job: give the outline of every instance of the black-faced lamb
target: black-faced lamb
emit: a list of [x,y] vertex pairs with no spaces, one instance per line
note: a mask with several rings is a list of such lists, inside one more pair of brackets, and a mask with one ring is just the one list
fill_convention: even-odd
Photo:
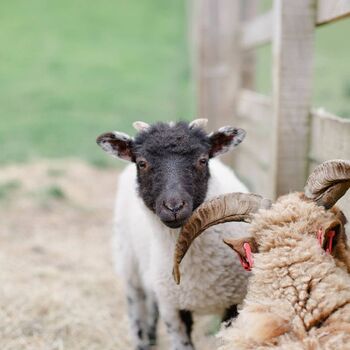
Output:
[[252,271],[247,294],[239,314],[230,327],[222,330],[219,336],[223,343],[219,350],[292,349],[316,350],[321,349],[350,349],[350,290],[349,249],[344,228],[346,221],[341,211],[332,205],[350,188],[350,161],[333,160],[321,164],[310,176],[304,193],[293,193],[280,197],[270,209],[258,210],[267,201],[253,194],[229,194],[203,204],[193,215],[181,234],[175,259],[175,269],[191,243],[204,229],[221,222],[236,220],[245,220],[251,223],[248,236],[237,239],[226,239],[225,243],[235,250],[245,268]]
[[[124,282],[127,299],[132,334],[135,348],[146,350],[156,341],[156,328],[159,308],[160,314],[166,325],[171,342],[171,348],[175,350],[190,350],[194,348],[191,339],[192,312],[205,314],[212,313],[224,315],[228,318],[236,313],[236,305],[241,303],[246,292],[248,274],[240,268],[239,263],[232,258],[231,254],[222,243],[223,238],[229,236],[234,237],[236,232],[243,232],[246,225],[237,223],[230,226],[209,229],[193,246],[183,263],[189,272],[180,287],[176,285],[171,277],[172,263],[172,255],[181,226],[203,201],[224,193],[235,191],[246,192],[246,188],[229,168],[213,158],[236,147],[245,137],[244,130],[232,127],[224,127],[208,135],[204,130],[205,120],[196,120],[191,123],[159,123],[151,126],[142,122],[133,123],[138,132],[135,138],[119,132],[110,132],[102,135],[96,140],[102,148],[113,156],[132,162],[122,173],[119,178],[115,215],[114,255],[118,272]],[[207,259],[208,254],[217,258],[211,260]]]

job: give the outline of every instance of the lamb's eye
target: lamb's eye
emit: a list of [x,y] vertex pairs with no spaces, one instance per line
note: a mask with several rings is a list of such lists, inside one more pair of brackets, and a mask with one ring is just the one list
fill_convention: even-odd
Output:
[[202,166],[206,166],[208,163],[208,159],[206,158],[200,158],[199,160],[199,164]]
[[137,166],[138,168],[144,170],[142,169],[146,169],[148,164],[147,163],[145,160],[141,160],[137,162]]

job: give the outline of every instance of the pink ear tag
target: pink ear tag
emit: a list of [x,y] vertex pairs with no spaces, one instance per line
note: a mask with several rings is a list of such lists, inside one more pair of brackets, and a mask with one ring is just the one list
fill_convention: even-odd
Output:
[[243,247],[244,247],[246,254],[246,258],[248,262],[249,266],[249,269],[250,271],[253,266],[253,261],[251,248],[249,243],[244,243]]
[[333,239],[335,235],[335,231],[331,230],[333,231],[328,231],[328,236],[329,240],[328,241],[328,245],[326,249],[327,254],[332,252]]
[[253,266],[253,261],[251,249],[250,244],[246,242],[246,243],[243,244],[244,252],[245,250],[246,257],[243,257],[238,254],[240,259],[241,264],[246,271],[251,271],[251,269]]
[[[335,236],[335,232],[333,229],[332,231],[328,231],[327,244],[326,250],[325,248],[326,253],[331,253],[333,248],[333,240]],[[319,229],[317,233],[317,239],[321,247],[322,247],[323,239],[323,233],[322,229]]]

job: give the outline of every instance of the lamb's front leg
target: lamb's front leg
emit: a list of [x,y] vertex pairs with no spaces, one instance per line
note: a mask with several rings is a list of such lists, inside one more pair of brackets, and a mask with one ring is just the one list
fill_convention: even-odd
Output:
[[180,310],[167,306],[160,306],[161,316],[165,323],[170,340],[171,346],[171,350],[195,350],[191,339],[192,323],[192,312],[185,310]]
[[[128,281],[126,290],[127,292],[128,312],[132,338],[135,350],[150,350],[152,345],[156,342],[156,325],[158,317],[155,303],[154,312],[157,315],[150,315],[151,310],[148,306],[147,297],[148,297],[144,289],[134,276],[133,280],[131,279]],[[152,316],[153,322],[151,323],[150,321]]]

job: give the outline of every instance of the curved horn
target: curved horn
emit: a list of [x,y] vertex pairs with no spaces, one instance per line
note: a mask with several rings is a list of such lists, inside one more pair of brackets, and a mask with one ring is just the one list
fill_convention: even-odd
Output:
[[203,129],[207,126],[208,120],[209,119],[198,118],[200,119],[196,119],[189,123],[189,127],[190,129],[198,127],[196,128],[203,128]]
[[178,238],[174,255],[173,277],[178,285],[180,282],[180,275],[179,266],[182,260],[194,239],[200,235],[204,231],[210,227],[217,224],[234,221],[240,221],[251,222],[251,215],[256,212],[261,208],[268,209],[271,205],[271,201],[263,198],[260,196],[255,194],[235,193],[222,195],[204,203],[196,209],[188,221],[183,227]]
[[327,209],[331,208],[348,190],[350,186],[350,161],[346,160],[331,160],[323,163],[316,167],[309,177],[305,187],[305,196],[315,201],[318,205],[323,206]]

